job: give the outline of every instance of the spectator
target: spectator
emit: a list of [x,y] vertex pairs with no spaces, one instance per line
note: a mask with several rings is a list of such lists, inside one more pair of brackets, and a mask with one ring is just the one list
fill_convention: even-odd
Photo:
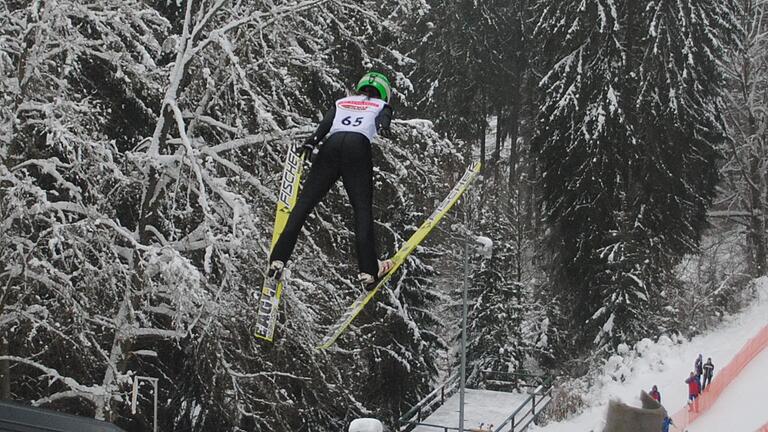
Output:
[[711,384],[711,382],[713,375],[714,366],[711,360],[711,357],[708,357],[707,362],[703,366],[703,377],[704,375],[702,386],[702,391],[705,390],[708,384]]
[[698,396],[700,392],[700,388],[697,377],[694,372],[691,372],[689,378],[684,381],[688,384],[689,392],[689,404],[693,402]]
[[701,378],[703,371],[703,361],[702,354],[701,355],[700,353],[695,361],[694,367],[696,378],[698,382],[700,389],[701,387],[702,381],[701,383]]
[[661,403],[661,396],[656,385],[653,385],[651,392],[649,394],[653,399],[660,403]]
[[670,430],[670,425],[674,425],[674,424],[671,418],[667,416],[667,417],[664,418],[662,425],[662,432],[669,432]]

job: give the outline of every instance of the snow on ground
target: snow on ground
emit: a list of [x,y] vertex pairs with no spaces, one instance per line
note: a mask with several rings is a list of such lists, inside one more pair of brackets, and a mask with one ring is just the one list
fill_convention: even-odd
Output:
[[720,396],[712,407],[687,428],[687,432],[709,432],[738,431],[751,432],[756,431],[768,421],[768,400],[765,394],[768,383],[768,349],[766,349],[750,362],[747,366]]
[[[715,366],[715,380],[719,368],[725,366],[750,338],[754,336],[763,326],[768,325],[768,277],[757,281],[758,297],[754,304],[740,314],[729,317],[715,330],[679,344],[663,335],[656,343],[649,340],[640,341],[633,349],[627,348],[607,361],[602,379],[583,394],[586,402],[594,404],[570,420],[550,424],[545,427],[531,429],[537,432],[602,432],[608,400],[618,399],[636,406],[640,406],[639,395],[641,390],[649,391],[652,385],[657,385],[662,396],[662,403],[671,415],[685,405],[687,398],[687,386],[684,381],[692,370],[694,361],[699,353],[703,354],[704,362],[710,356]],[[762,408],[753,412],[755,428],[751,429],[716,428],[705,431],[735,430],[750,432],[768,420],[768,412],[765,408],[765,392],[754,399],[762,401]],[[764,372],[759,377],[764,390],[768,385],[765,371],[768,364],[760,363],[763,367],[751,368]],[[739,387],[735,387],[731,398],[741,399],[755,395],[751,390],[743,390],[749,394],[742,396]],[[692,424],[697,426],[705,421],[703,417]],[[757,361],[763,361],[768,354],[764,352]],[[690,428],[690,432],[703,432],[706,430]],[[734,402],[730,399],[723,403],[731,406]],[[719,408],[717,413],[713,412],[712,417],[721,416]]]
[[[486,427],[493,425],[498,426],[529,396],[525,394],[487,390],[467,389],[465,393],[465,428],[477,428],[482,424]],[[445,432],[444,427],[457,428],[459,423],[459,394],[455,393],[440,407],[422,423],[443,427],[418,426],[412,432]]]

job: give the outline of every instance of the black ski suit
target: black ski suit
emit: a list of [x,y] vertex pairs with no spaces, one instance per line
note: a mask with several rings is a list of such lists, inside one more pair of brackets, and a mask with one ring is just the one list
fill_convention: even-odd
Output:
[[706,388],[709,383],[710,385],[713,375],[714,366],[710,359],[707,362],[703,364],[703,373],[702,392]]
[[[340,177],[353,208],[355,225],[357,259],[360,272],[376,276],[378,272],[378,266],[372,206],[373,184],[373,170],[371,144],[368,138],[362,133],[342,131],[331,134],[321,146],[316,159],[313,163],[307,180],[289,217],[285,227],[271,254],[270,261],[279,260],[286,264],[293,251],[302,227],[310,213]],[[331,129],[337,113],[335,105],[327,112],[308,142],[314,146],[318,144]],[[392,115],[392,108],[386,104],[375,120],[377,130],[389,127]]]

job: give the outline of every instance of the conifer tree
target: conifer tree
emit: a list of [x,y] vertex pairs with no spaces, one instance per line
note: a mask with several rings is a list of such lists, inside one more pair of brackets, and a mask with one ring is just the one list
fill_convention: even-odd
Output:
[[732,2],[711,1],[648,1],[588,0],[544,2],[538,33],[543,40],[544,52],[553,54],[547,60],[548,71],[542,80],[543,103],[537,124],[536,148],[540,155],[543,173],[543,190],[553,247],[557,250],[554,284],[562,306],[569,311],[565,319],[586,325],[585,339],[593,346],[612,345],[654,333],[660,313],[661,291],[674,265],[682,255],[696,250],[718,177],[716,161],[726,137],[719,109],[721,76],[717,65],[723,54],[723,43],[733,36]]
[[513,97],[519,85],[522,72],[520,57],[523,49],[521,13],[526,10],[526,1],[498,1],[478,2],[470,0],[429,1],[430,9],[415,21],[416,30],[408,39],[413,48],[410,54],[417,61],[411,74],[418,97],[410,102],[418,112],[435,119],[437,128],[449,136],[476,143],[480,141],[484,159],[486,129],[488,117],[508,110],[517,102]]
[[483,371],[504,372],[519,372],[524,362],[530,335],[524,333],[522,324],[525,317],[526,302],[523,284],[515,280],[514,267],[512,263],[514,256],[513,243],[504,241],[509,236],[506,230],[501,229],[494,232],[498,240],[491,256],[482,260],[477,271],[469,294],[473,301],[468,317],[468,336],[467,355],[469,382],[478,384]]

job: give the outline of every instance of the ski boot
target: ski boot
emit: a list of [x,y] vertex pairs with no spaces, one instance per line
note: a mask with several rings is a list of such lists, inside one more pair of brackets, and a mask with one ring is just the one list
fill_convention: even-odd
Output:
[[378,267],[379,271],[376,277],[367,273],[359,273],[357,277],[358,282],[361,286],[364,291],[369,291],[375,288],[379,280],[387,274],[394,266],[394,264],[391,259],[389,259],[382,261],[378,261]]
[[282,280],[284,274],[285,266],[284,262],[276,260],[270,263],[267,273],[267,278],[272,279],[270,280],[278,281]]

